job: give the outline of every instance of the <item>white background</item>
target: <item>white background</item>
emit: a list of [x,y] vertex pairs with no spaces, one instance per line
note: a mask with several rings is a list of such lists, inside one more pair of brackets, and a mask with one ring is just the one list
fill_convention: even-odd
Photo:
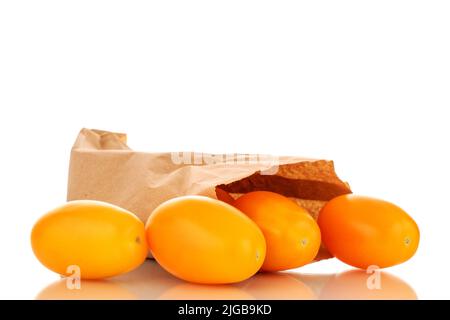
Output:
[[[421,244],[415,257],[402,265],[391,268],[387,272],[398,276],[412,287],[419,298],[450,298],[448,286],[450,217],[449,206],[449,168],[450,46],[450,5],[447,1],[239,1],[0,1],[0,210],[0,298],[34,298],[40,290],[59,278],[39,264],[31,252],[29,236],[32,225],[42,214],[65,201],[69,151],[80,128],[88,127],[129,133],[130,146],[137,150],[266,153],[296,155],[333,159],[339,176],[351,183],[354,192],[387,199],[401,206],[415,218],[421,230]],[[300,273],[332,273],[350,269],[342,263],[332,260],[295,270]]]

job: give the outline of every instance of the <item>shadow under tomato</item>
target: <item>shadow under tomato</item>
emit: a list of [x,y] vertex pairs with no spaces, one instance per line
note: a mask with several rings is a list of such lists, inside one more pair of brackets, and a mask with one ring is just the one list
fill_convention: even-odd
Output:
[[[189,283],[178,279],[164,270],[153,260],[148,260],[133,272],[105,280],[93,281],[81,280],[81,289],[67,289],[66,280],[61,279],[44,288],[35,299],[135,299],[146,300],[150,299],[175,300],[183,299],[198,300],[259,299],[263,300],[274,299],[296,300],[305,299],[417,299],[415,292],[405,281],[384,271],[378,271],[379,278],[374,278],[374,274],[369,274],[361,270],[352,270],[337,274],[302,274],[297,272],[259,273],[247,280],[237,284],[221,285],[205,285]],[[379,288],[368,288],[375,284],[379,283]]]
[[114,281],[119,283],[131,292],[140,300],[153,300],[157,299],[168,290],[174,287],[184,284],[185,282],[173,276],[162,268],[155,260],[146,260],[141,266],[129,273],[113,278]]
[[259,273],[238,285],[249,294],[256,299],[261,300],[311,300],[317,298],[313,290],[304,283],[301,279],[297,278],[286,272],[279,272],[277,273]]
[[349,299],[356,300],[416,300],[417,296],[414,290],[410,285],[400,278],[383,271],[378,271],[375,273],[369,274],[362,270],[350,270],[336,275],[329,280],[322,289],[318,299],[331,300],[345,300]]
[[66,279],[59,279],[46,287],[36,296],[36,300],[132,300],[137,299],[135,295],[119,284],[108,280],[82,280],[80,284],[81,285],[79,289],[74,288],[70,289]]
[[164,300],[248,300],[255,299],[249,293],[234,285],[205,285],[188,283],[184,283],[169,289],[160,295],[157,299]]

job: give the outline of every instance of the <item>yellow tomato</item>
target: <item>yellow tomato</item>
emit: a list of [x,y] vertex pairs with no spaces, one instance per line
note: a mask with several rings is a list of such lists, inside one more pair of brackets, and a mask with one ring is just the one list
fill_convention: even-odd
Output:
[[133,214],[119,207],[99,201],[81,200],[70,202],[51,211],[38,220],[32,231],[31,237],[32,247],[36,256],[42,264],[51,270],[65,276],[79,276],[83,279],[98,279],[113,276],[127,272],[139,266],[145,259],[148,251],[146,246],[144,224]]
[[319,215],[318,221],[322,234],[322,240],[329,251],[340,260],[352,266],[365,269],[372,265],[382,268],[392,266],[404,262],[413,256],[418,247],[420,237],[418,228],[415,222],[405,211],[393,204],[382,200],[356,195],[342,195],[331,200],[322,209]]
[[153,255],[160,265],[170,273],[181,279],[195,283],[216,284],[233,283],[247,279],[258,271],[265,257],[265,241],[263,235],[257,226],[245,215],[235,208],[221,201],[201,196],[184,196],[169,200],[157,207],[150,216],[146,225],[147,238],[149,247]]
[[255,191],[246,194],[240,197],[234,202],[234,206],[243,212],[253,220],[261,229],[266,239],[267,249],[266,257],[261,270],[268,271],[277,271],[300,267],[312,261],[317,254],[320,247],[321,239],[320,230],[315,221],[308,213],[305,209],[301,207],[291,200],[279,194],[265,191]]

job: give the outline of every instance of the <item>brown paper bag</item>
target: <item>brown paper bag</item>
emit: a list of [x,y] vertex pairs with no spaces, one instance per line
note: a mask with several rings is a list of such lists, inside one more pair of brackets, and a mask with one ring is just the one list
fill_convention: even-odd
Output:
[[[321,207],[333,197],[351,192],[348,184],[340,180],[335,173],[332,161],[308,159],[299,157],[278,157],[263,155],[247,155],[243,154],[217,155],[185,152],[165,153],[148,153],[133,151],[127,146],[125,134],[96,130],[82,129],[79,134],[72,149],[70,162],[67,200],[89,199],[105,201],[122,207],[134,213],[144,222],[155,207],[166,200],[183,195],[203,195],[216,198],[218,194],[235,196],[255,190],[264,190],[276,192],[292,198],[306,209],[316,219]],[[316,258],[321,259],[329,256],[323,247]]]

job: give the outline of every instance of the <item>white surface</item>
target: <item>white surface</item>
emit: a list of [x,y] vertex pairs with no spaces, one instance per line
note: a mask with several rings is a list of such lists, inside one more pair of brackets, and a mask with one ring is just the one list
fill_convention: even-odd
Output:
[[[421,230],[421,244],[414,259],[387,271],[399,276],[415,290],[419,298],[450,298],[447,273],[450,267],[448,253],[450,216],[448,210],[449,153],[448,143],[449,131],[447,110],[450,106],[450,4],[446,1],[321,1],[302,3],[295,1],[160,1],[149,4],[145,1],[1,1],[0,6],[0,128],[1,145],[0,174],[1,214],[0,218],[1,298],[34,298],[44,287],[59,278],[39,265],[30,250],[29,235],[33,223],[46,211],[64,202],[70,148],[80,128],[89,127],[127,132],[132,148],[151,151],[195,150],[206,152],[246,152],[301,155],[334,159],[339,176],[350,182],[355,192],[391,200],[401,206],[415,218]],[[332,260],[296,270],[300,272],[333,273],[349,269],[340,262]]]

